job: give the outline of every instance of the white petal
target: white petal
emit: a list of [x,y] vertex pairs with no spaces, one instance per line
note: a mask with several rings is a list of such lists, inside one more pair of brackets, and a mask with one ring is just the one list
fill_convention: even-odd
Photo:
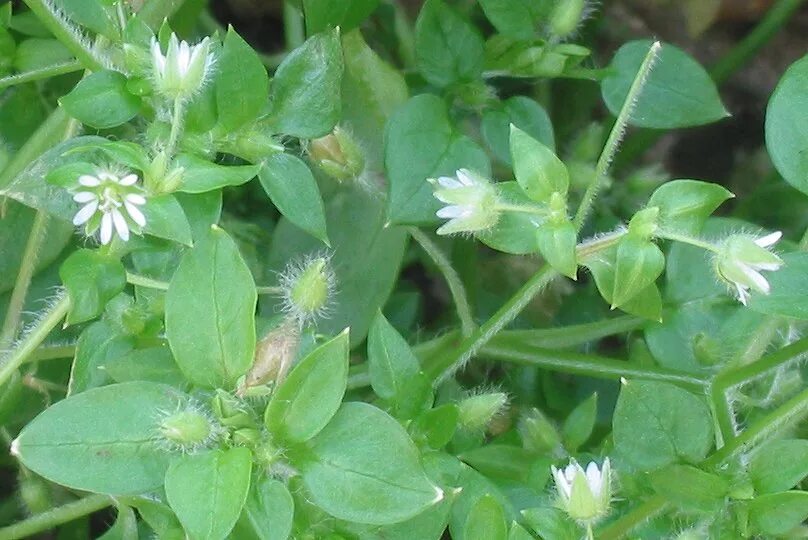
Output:
[[782,236],[782,232],[778,231],[760,238],[759,238],[754,241],[758,246],[763,247],[768,247],[775,244]]
[[103,245],[109,244],[111,240],[113,227],[112,218],[109,213],[105,213],[102,218],[100,230],[100,240]]
[[464,185],[456,179],[451,177],[440,177],[436,180],[440,186],[449,189],[453,189],[458,188]]
[[179,47],[179,51],[177,64],[181,74],[186,74],[190,65],[191,54],[189,44],[185,41],[181,41]]
[[457,178],[460,183],[467,186],[474,185],[475,183],[473,178],[470,172],[466,169],[459,169],[456,174],[457,174]]
[[738,299],[745,307],[748,302],[749,296],[750,296],[746,288],[736,283],[736,291]]
[[128,241],[129,237],[129,229],[127,224],[123,216],[119,210],[113,209],[110,214],[111,214],[114,226],[120,238],[124,241]]
[[83,175],[79,176],[78,181],[81,185],[89,187],[96,187],[100,185],[101,181],[97,178],[93,176],[89,175]]
[[437,217],[449,219],[455,218],[459,218],[468,215],[468,210],[461,206],[454,205],[441,208],[436,213]]
[[756,263],[753,265],[749,265],[758,270],[770,271],[774,271],[778,270],[783,266],[783,262],[778,262],[774,263]]
[[602,488],[602,476],[597,464],[594,462],[590,462],[586,469],[586,480],[591,492],[597,497],[600,493]]
[[98,201],[96,200],[90,202],[81,208],[75,215],[73,219],[73,224],[77,226],[83,225],[85,223],[94,215],[98,207]]
[[130,174],[125,176],[119,180],[119,184],[125,186],[130,186],[135,184],[138,180],[138,176],[134,174]]
[[162,53],[159,42],[155,39],[152,40],[151,48],[152,58],[154,65],[155,70],[161,75],[165,72],[165,57]]
[[770,286],[767,280],[758,272],[749,266],[741,263],[740,267],[748,279],[752,282],[755,289],[765,294],[769,294],[770,290]]
[[568,482],[563,471],[557,469],[553,466],[551,466],[551,470],[557,487],[558,489],[566,499],[569,499],[571,492],[571,486]]
[[72,197],[75,202],[83,204],[94,200],[98,201],[98,195],[92,192],[78,192]]
[[124,205],[129,215],[135,223],[142,227],[144,227],[146,223],[146,219],[143,213],[135,206],[128,201],[124,201]]
[[138,194],[131,193],[126,195],[125,198],[126,201],[132,204],[138,205],[142,205],[146,203],[146,198]]

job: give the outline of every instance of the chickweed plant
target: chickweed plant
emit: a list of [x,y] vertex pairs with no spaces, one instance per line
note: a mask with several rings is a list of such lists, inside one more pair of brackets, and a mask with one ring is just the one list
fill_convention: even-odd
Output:
[[657,133],[727,120],[718,84],[743,65],[802,2],[778,0],[749,36],[710,72],[679,46],[649,37],[598,51],[603,5],[587,0],[278,0],[285,50],[256,50],[234,27],[221,24],[203,0],[27,0],[0,4],[0,357],[0,540],[51,533],[53,538],[240,540],[503,540],[807,538],[808,376],[808,261],[804,195],[808,190],[808,56],[789,67],[769,100],[765,124],[768,174],[750,180],[777,189],[733,192],[708,178],[670,178],[662,166],[640,159]]

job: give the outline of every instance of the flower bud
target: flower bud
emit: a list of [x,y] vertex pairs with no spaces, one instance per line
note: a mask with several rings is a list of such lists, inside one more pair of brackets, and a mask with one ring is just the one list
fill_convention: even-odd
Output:
[[357,177],[364,171],[365,161],[363,153],[359,145],[348,132],[337,126],[332,133],[320,138],[312,140],[309,144],[308,151],[310,158],[327,174],[338,181],[342,181]]
[[727,238],[720,247],[714,262],[715,270],[718,276],[730,286],[735,288],[738,299],[742,304],[746,305],[750,296],[750,289],[766,295],[770,292],[770,285],[760,271],[777,271],[783,264],[782,259],[770,251],[770,247],[774,245],[782,235],[779,231],[756,239],[750,235],[740,234],[735,234]]
[[477,432],[486,430],[491,422],[500,414],[501,414],[507,405],[508,399],[507,394],[500,392],[493,392],[474,395],[464,399],[458,403],[458,424],[467,430]]
[[518,430],[522,439],[523,445],[526,449],[539,454],[550,454],[556,456],[560,456],[564,454],[561,435],[556,427],[551,420],[546,417],[539,409],[533,408],[526,413],[521,419],[518,424]]
[[188,407],[166,415],[160,422],[158,431],[170,448],[189,453],[193,452],[210,444],[218,435],[219,430],[217,425],[201,410],[194,406]]
[[151,49],[152,57],[152,68],[155,88],[158,93],[170,99],[188,99],[200,90],[207,76],[212,60],[210,53],[210,38],[206,37],[198,45],[190,46],[186,41],[179,41],[176,35],[172,33],[170,37],[166,54],[162,53],[159,43],[156,39],[152,41]]
[[456,174],[456,178],[444,177],[429,180],[435,187],[434,196],[440,201],[448,205],[437,211],[436,215],[441,218],[446,218],[450,220],[437,230],[438,234],[445,235],[461,232],[480,232],[491,228],[498,222],[500,212],[498,208],[498,194],[496,189],[490,181],[482,176],[467,169],[459,169]]
[[551,32],[558,37],[563,38],[574,32],[583,18],[586,5],[586,0],[559,0],[556,4],[554,9],[551,15],[549,24]]
[[600,470],[595,462],[590,462],[585,471],[573,458],[565,469],[557,469],[552,465],[551,469],[558,493],[558,504],[572,519],[584,523],[590,523],[608,514],[611,498],[610,460],[606,458]]
[[242,402],[224,390],[218,389],[215,396],[212,401],[212,408],[214,413],[223,426],[230,428],[254,428],[259,425]]
[[284,307],[287,313],[300,324],[326,315],[333,291],[335,279],[326,256],[318,256],[307,260],[300,264],[290,264],[280,278],[280,285],[283,291]]

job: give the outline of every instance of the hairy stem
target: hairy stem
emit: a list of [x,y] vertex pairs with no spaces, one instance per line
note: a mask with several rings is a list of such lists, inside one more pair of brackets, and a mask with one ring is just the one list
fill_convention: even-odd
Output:
[[83,66],[79,61],[71,60],[50,65],[11,75],[0,77],[0,90],[17,85],[41,80],[57,76],[82,70]]
[[15,282],[0,335],[0,349],[5,349],[15,339],[20,324],[21,316],[27,294],[36,266],[40,249],[44,240],[49,219],[47,213],[40,210],[36,213],[21,260],[20,267]]
[[667,504],[665,498],[659,495],[655,495],[648,499],[642,504],[623,516],[601,529],[596,537],[600,540],[616,540],[621,538],[637,526],[643,523],[659,513],[664,509]]
[[38,322],[21,340],[17,345],[0,363],[0,385],[1,387],[47,337],[50,333],[68,313],[70,302],[66,293],[62,293],[55,302]]
[[305,40],[305,31],[303,17],[296,7],[288,0],[283,1],[283,19],[285,42],[288,50],[292,50],[303,44]]
[[610,165],[618,149],[636,104],[661,47],[660,42],[655,42],[650,48],[643,61],[630,87],[625,100],[612,128],[596,165],[593,180],[584,193],[574,219],[576,230],[580,231],[590,211],[606,177]]
[[476,328],[472,312],[463,283],[448,258],[432,240],[426,234],[416,227],[409,227],[408,232],[428,255],[436,265],[446,281],[452,295],[461,324],[462,335],[466,337],[472,334]]
[[24,2],[35,15],[40,22],[74,55],[84,68],[94,71],[105,68],[109,62],[93,46],[87,37],[83,35],[81,29],[66,17],[64,13],[52,2],[48,0],[24,0]]
[[114,504],[113,499],[107,495],[94,494],[46,511],[14,524],[0,529],[0,540],[14,540],[29,537],[48,530],[60,525],[101,510]]
[[166,149],[166,155],[170,157],[174,154],[180,136],[182,132],[183,124],[184,105],[182,97],[178,96],[174,100],[172,112],[172,120],[169,138]]

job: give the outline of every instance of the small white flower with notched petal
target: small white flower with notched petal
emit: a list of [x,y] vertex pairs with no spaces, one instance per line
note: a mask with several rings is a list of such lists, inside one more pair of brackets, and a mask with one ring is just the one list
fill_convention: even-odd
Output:
[[728,237],[721,246],[715,258],[715,268],[718,276],[734,288],[739,301],[746,306],[750,296],[750,291],[754,290],[763,294],[770,294],[770,285],[766,278],[762,275],[760,271],[775,271],[782,267],[784,261],[769,249],[781,238],[782,233],[778,231],[759,238],[744,234],[735,234]]
[[499,219],[498,198],[497,190],[489,180],[467,169],[461,169],[456,172],[456,177],[443,177],[428,180],[436,187],[433,195],[439,200],[447,205],[437,211],[436,215],[441,218],[450,220],[437,230],[437,234],[444,235],[460,232],[479,232],[493,227]]
[[190,98],[201,88],[207,76],[212,63],[212,56],[210,52],[210,40],[207,36],[199,44],[191,46],[185,41],[180,41],[174,33],[170,36],[166,54],[164,55],[158,41],[154,39],[151,45],[154,84],[159,93],[170,98]]
[[590,523],[608,513],[611,497],[610,460],[606,458],[601,469],[595,462],[590,462],[584,470],[573,458],[564,469],[551,468],[558,493],[560,506],[570,517],[581,522]]
[[105,245],[112,241],[113,229],[123,241],[129,241],[130,231],[138,233],[146,223],[146,218],[138,207],[145,204],[146,200],[137,184],[138,178],[136,174],[129,174],[122,177],[107,171],[100,171],[94,175],[83,175],[78,178],[79,186],[74,189],[73,201],[83,205],[72,219],[75,226],[85,226],[85,232],[89,236],[100,230],[99,235],[100,242]]

